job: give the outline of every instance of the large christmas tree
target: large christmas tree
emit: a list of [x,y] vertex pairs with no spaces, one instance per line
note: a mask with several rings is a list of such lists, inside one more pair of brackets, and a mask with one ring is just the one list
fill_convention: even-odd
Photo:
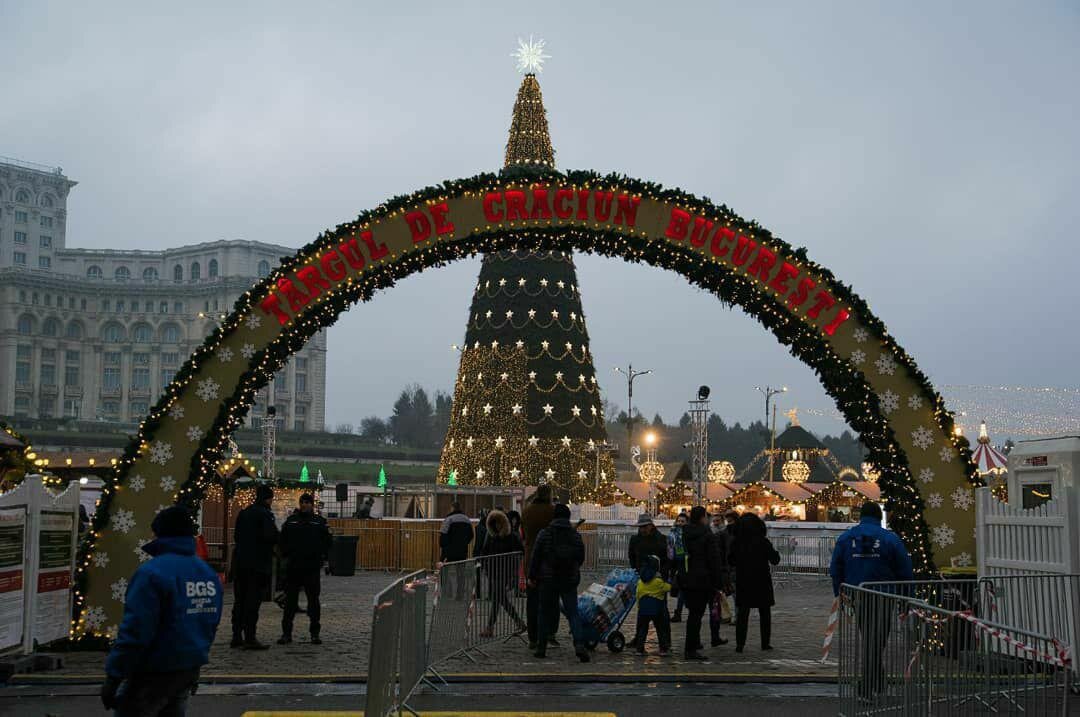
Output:
[[[601,452],[598,471],[596,447],[607,442],[601,402],[572,255],[566,252],[510,250],[485,255],[471,306],[454,395],[451,420],[439,468],[439,482],[446,482],[452,470],[459,485],[553,485],[561,498],[577,502],[605,500],[615,474],[610,456]],[[554,169],[554,155],[541,93],[535,74],[526,74],[517,94],[503,172],[526,177],[530,169]]]

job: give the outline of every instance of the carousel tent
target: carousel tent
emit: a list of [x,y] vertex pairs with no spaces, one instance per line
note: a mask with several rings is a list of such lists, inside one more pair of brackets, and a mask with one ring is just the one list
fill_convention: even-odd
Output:
[[990,443],[985,421],[980,424],[978,442],[973,454],[973,460],[977,466],[980,475],[999,475],[1007,472],[1007,458]]

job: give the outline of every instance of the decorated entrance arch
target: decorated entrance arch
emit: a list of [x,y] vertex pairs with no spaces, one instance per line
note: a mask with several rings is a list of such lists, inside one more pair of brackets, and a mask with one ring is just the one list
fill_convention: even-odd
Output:
[[[155,511],[175,501],[196,505],[209,484],[230,432],[240,425],[257,391],[318,330],[333,324],[341,312],[406,276],[468,256],[509,248],[575,250],[641,262],[678,272],[690,282],[747,311],[816,372],[850,425],[860,433],[878,470],[893,525],[911,549],[917,569],[970,564],[974,539],[973,486],[978,485],[966,439],[958,435],[940,396],[861,298],[798,249],[728,209],[678,191],[622,176],[544,170],[454,180],[391,200],[321,235],[237,300],[233,312],[190,358],[141,425],[105,491],[79,559],[74,635],[110,635],[119,621],[127,578],[138,565]],[[379,379],[361,364],[355,378],[362,383]]]

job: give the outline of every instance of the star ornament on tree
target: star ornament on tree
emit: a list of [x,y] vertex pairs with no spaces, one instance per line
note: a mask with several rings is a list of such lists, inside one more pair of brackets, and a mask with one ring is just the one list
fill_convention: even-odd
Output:
[[551,57],[544,54],[545,44],[544,39],[534,40],[531,35],[527,43],[518,37],[518,48],[510,55],[516,60],[518,73],[527,74],[537,74],[542,71],[543,62]]

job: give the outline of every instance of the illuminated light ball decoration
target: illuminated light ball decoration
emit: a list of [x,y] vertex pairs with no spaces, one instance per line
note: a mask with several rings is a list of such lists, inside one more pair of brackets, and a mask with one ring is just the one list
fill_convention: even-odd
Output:
[[864,462],[861,466],[863,479],[868,482],[873,483],[877,483],[881,474],[871,462]]
[[793,459],[785,462],[782,467],[782,475],[785,481],[796,484],[800,484],[805,482],[809,479],[811,472],[809,465],[805,461],[798,459]]
[[[880,482],[892,525],[906,543],[918,573],[932,571],[936,550],[943,565],[962,551],[973,553],[974,512],[926,505],[916,475],[932,469],[935,491],[980,485],[965,438],[953,434],[953,417],[932,385],[861,298],[805,253],[727,209],[676,190],[618,175],[602,176],[592,172],[541,172],[516,178],[489,174],[443,183],[390,201],[322,234],[238,299],[233,311],[191,356],[144,420],[104,488],[99,508],[80,548],[75,581],[75,634],[105,636],[122,615],[122,603],[110,597],[110,586],[137,568],[135,549],[158,503],[176,501],[197,507],[231,434],[243,421],[258,389],[316,332],[335,323],[340,313],[409,275],[480,253],[510,249],[585,251],[669,269],[730,304],[740,305],[822,378],[822,384],[868,448],[870,460],[881,469]],[[118,531],[113,520],[120,510],[134,518],[141,531]],[[151,488],[140,492],[122,489],[136,474]],[[183,482],[176,490],[165,490],[164,475]],[[93,561],[99,546],[110,560]]]
[[662,463],[654,460],[650,460],[642,463],[639,469],[639,476],[642,481],[646,483],[653,484],[659,483],[664,479],[666,472]]
[[710,463],[707,469],[707,476],[709,481],[716,483],[729,483],[733,481],[736,475],[736,471],[734,465],[729,461],[714,461]]

